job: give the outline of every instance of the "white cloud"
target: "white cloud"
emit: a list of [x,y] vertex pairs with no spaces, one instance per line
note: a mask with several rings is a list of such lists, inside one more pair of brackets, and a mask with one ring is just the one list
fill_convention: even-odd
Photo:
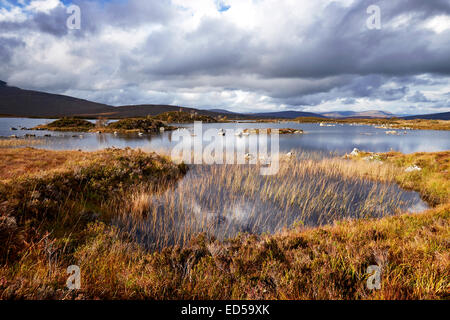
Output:
[[[449,16],[432,10],[426,11],[423,7],[409,8],[406,1],[384,2],[382,31],[371,32],[365,28],[366,12],[366,1],[228,0],[224,2],[230,8],[220,13],[216,0],[129,1],[127,6],[121,1],[115,0],[103,5],[94,2],[78,1],[84,19],[81,31],[68,31],[65,26],[66,14],[61,0],[33,0],[23,7],[0,7],[0,40],[8,39],[8,46],[0,47],[0,56],[8,57],[9,61],[0,65],[0,73],[13,85],[75,95],[112,104],[151,103],[170,103],[202,108],[226,108],[236,111],[254,111],[288,109],[303,109],[308,111],[384,109],[391,112],[401,112],[413,106],[427,110],[440,109],[431,103],[413,103],[407,99],[417,90],[433,101],[445,101],[449,88],[449,64],[450,44],[445,36],[449,28]],[[424,15],[423,24],[413,24]],[[351,100],[353,104],[343,104]],[[16,42],[25,44],[19,47]]]

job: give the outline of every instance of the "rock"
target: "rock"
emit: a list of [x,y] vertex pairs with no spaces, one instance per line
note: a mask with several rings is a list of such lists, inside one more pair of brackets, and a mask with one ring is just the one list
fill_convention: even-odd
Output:
[[355,147],[351,153],[349,154],[353,156],[358,156],[360,152],[360,150],[356,148]]
[[405,172],[410,172],[421,171],[422,169],[416,165],[412,165],[414,166],[411,166],[405,169]]
[[388,135],[397,135],[398,133],[398,132],[393,130],[391,131],[386,131],[385,133]]

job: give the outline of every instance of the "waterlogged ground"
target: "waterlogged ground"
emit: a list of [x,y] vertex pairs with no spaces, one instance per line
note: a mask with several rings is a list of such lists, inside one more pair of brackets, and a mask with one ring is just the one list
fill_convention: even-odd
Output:
[[[426,209],[427,205],[422,201],[417,193],[405,191],[393,183],[380,183],[360,177],[343,176],[342,171],[347,170],[345,161],[337,161],[319,160],[322,155],[306,153],[281,161],[279,174],[271,176],[260,176],[258,166],[234,165],[193,166],[185,178],[174,187],[160,194],[137,194],[130,208],[127,208],[116,222],[120,226],[134,235],[138,241],[152,250],[175,244],[183,245],[189,242],[192,234],[202,232],[221,240],[231,238],[242,231],[257,234],[279,232],[294,225],[315,226],[332,223],[336,220],[352,218],[380,217],[404,211],[415,212]],[[378,170],[375,165],[368,170]]]
[[[137,240],[149,248],[161,248],[168,245],[187,243],[192,235],[202,231],[220,239],[230,238],[242,231],[258,234],[278,232],[293,225],[317,226],[348,218],[380,217],[397,213],[401,210],[416,212],[424,210],[427,206],[416,193],[403,190],[394,183],[376,182],[357,175],[342,175],[342,164],[333,162],[327,163],[322,160],[350,152],[355,148],[376,152],[385,152],[392,149],[405,153],[424,151],[438,151],[450,149],[450,131],[437,131],[401,130],[398,135],[387,135],[386,130],[364,125],[338,125],[325,127],[318,124],[290,123],[222,123],[218,124],[203,124],[203,132],[212,129],[232,129],[239,131],[248,128],[291,128],[304,130],[305,134],[279,135],[279,149],[282,155],[291,150],[295,156],[281,161],[279,174],[271,176],[261,176],[258,165],[215,165],[191,166],[187,175],[175,186],[160,194],[137,193],[129,208],[124,208],[115,221],[117,225],[133,234]],[[44,139],[44,143],[30,145],[36,148],[60,150],[96,150],[112,147],[123,148],[128,147],[170,154],[171,150],[181,142],[174,139],[174,131],[156,135],[127,135],[34,131],[20,130],[52,121],[39,119],[20,119],[2,118],[0,122],[0,136],[35,134],[37,139]],[[216,139],[222,139],[222,143],[232,140],[234,146],[246,149],[255,136],[237,136],[229,134],[224,137],[217,135]],[[201,135],[193,136],[189,134],[183,144],[189,146],[196,141],[203,141],[204,147],[211,143]],[[192,132],[193,125],[179,125]],[[18,129],[11,132],[11,126]],[[367,170],[379,170],[375,167]]]

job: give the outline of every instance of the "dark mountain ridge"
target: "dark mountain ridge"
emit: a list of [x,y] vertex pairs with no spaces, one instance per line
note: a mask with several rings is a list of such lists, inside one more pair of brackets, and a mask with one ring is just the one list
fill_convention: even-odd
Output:
[[[242,114],[220,109],[204,110],[192,108],[169,105],[157,105],[151,104],[122,106],[116,107],[109,105],[63,95],[23,89],[16,87],[8,86],[6,82],[0,80],[0,116],[51,118],[71,117],[90,118],[121,118],[153,116],[166,112],[173,111],[181,111],[218,118],[237,119],[293,119],[301,117],[330,118],[384,118],[395,117],[395,115],[382,111],[375,110],[362,112],[344,111],[329,112],[321,114],[317,113],[297,111],[290,111],[255,113],[250,113]],[[444,113],[403,117],[401,119],[423,119],[450,120],[450,112]]]

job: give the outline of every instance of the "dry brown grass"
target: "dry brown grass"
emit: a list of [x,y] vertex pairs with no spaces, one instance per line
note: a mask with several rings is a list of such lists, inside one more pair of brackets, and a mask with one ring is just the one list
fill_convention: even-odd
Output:
[[131,203],[117,211],[119,225],[125,225],[124,229],[135,235],[138,240],[149,248],[161,248],[176,244],[183,246],[199,233],[204,232],[222,240],[235,237],[239,232],[262,233],[275,233],[296,224],[308,226],[315,226],[331,223],[335,220],[370,217],[380,217],[394,214],[420,203],[420,199],[400,190],[393,182],[398,170],[394,165],[372,162],[362,162],[355,166],[355,162],[341,159],[304,160],[285,157],[281,160],[278,173],[272,176],[260,176],[260,165],[221,165],[193,167],[191,171],[176,187],[159,194],[150,194],[144,190],[133,194]]
[[[132,236],[111,225],[111,213],[117,212],[120,198],[125,202],[131,199],[135,211],[145,215],[152,192],[141,197],[134,187],[118,196],[116,191],[105,188],[104,184],[116,187],[125,180],[121,170],[131,173],[147,164],[152,164],[147,172],[141,172],[150,185],[166,186],[168,181],[160,180],[169,175],[176,179],[176,168],[165,159],[156,157],[149,163],[148,155],[110,151],[97,153],[92,159],[73,162],[64,173],[58,169],[62,164],[48,165],[53,170],[48,176],[32,173],[28,180],[23,176],[8,186],[20,189],[16,196],[27,193],[12,212],[1,200],[2,215],[16,219],[0,219],[0,239],[7,244],[1,247],[9,256],[8,262],[0,264],[0,299],[297,299],[449,299],[450,285],[450,203],[440,203],[434,208],[419,214],[404,214],[378,219],[368,218],[338,221],[331,225],[314,228],[301,226],[272,235],[256,235],[242,234],[229,240],[219,241],[200,234],[183,247],[167,247],[160,251],[148,251],[134,241]],[[426,154],[386,156],[385,164],[337,159],[332,160],[332,167],[325,161],[306,163],[307,168],[298,168],[298,172],[315,171],[358,180],[364,177],[387,179],[392,173],[394,181],[402,177],[404,167],[411,161],[423,161],[422,166],[429,169],[416,173],[424,177],[404,177],[402,182],[420,181],[420,191],[430,195],[443,190],[425,182],[430,174],[440,185],[449,179],[446,173],[437,171],[447,167],[448,154]],[[79,264],[82,274],[82,290],[70,293],[65,287],[67,265]],[[381,290],[367,290],[367,266],[376,264],[382,267]],[[86,188],[83,198],[70,193],[81,180]],[[60,195],[53,208],[45,202],[44,196],[52,201],[56,194]],[[31,210],[26,221],[19,219],[24,210]],[[36,195],[36,183],[41,176],[40,195]],[[137,184],[139,174],[126,183]],[[49,184],[53,186],[51,193],[43,194]],[[90,169],[78,171],[77,166]],[[446,199],[437,195],[438,202]],[[92,212],[102,213],[97,218]],[[111,180],[111,175],[121,179]],[[380,169],[387,163],[387,169]]]
[[25,146],[41,145],[46,143],[46,140],[42,139],[22,139],[13,138],[9,139],[0,139],[0,148],[16,147]]
[[[399,129],[429,130],[450,130],[450,120],[428,120],[424,119],[408,120],[392,118],[393,119],[360,119],[356,118],[352,119],[331,119],[302,117],[294,120],[303,123],[318,123],[323,122],[328,123],[332,123],[353,124],[353,123],[369,125],[382,126],[386,128]],[[273,119],[268,121],[274,121]]]
[[2,149],[0,153],[0,180],[7,180],[24,175],[33,174],[62,167],[70,159],[80,156],[80,153],[76,152],[56,151],[51,151],[39,149],[27,148],[25,149]]
[[[379,155],[375,155],[370,153],[364,152],[353,158],[360,160],[367,159],[367,157],[373,156],[385,166],[392,166],[398,170],[395,172],[387,172],[387,177],[396,182],[404,188],[420,192],[424,199],[433,205],[442,204],[450,202],[450,151],[442,151],[444,152],[403,154],[398,152],[390,152]],[[416,166],[421,169],[420,171],[406,172],[406,168]],[[366,160],[360,162],[369,162]]]

